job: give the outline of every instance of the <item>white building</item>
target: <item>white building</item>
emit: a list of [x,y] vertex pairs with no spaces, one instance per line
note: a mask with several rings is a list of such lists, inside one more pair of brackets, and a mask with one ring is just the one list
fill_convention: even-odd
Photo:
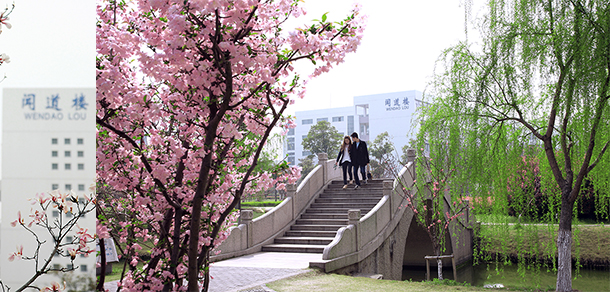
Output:
[[[412,90],[399,92],[359,96],[354,97],[354,106],[306,111],[299,111],[295,112],[296,120],[296,127],[288,131],[286,139],[287,143],[285,149],[288,162],[294,165],[298,164],[299,160],[311,154],[303,149],[302,142],[307,135],[311,126],[322,120],[328,121],[344,136],[357,131],[359,138],[370,143],[380,134],[386,131],[391,136],[395,147],[399,154],[403,146],[408,144],[409,140],[415,137],[418,127],[415,123],[414,116],[416,109],[421,103],[421,91]],[[337,157],[328,157],[332,160]]]
[[[31,256],[35,253],[36,239],[21,227],[11,227],[10,222],[16,220],[18,210],[28,223],[32,204],[26,199],[34,197],[38,193],[45,193],[58,188],[62,193],[71,190],[81,196],[87,194],[90,186],[95,180],[95,152],[96,148],[95,135],[95,88],[56,89],[48,89],[36,88],[32,89],[5,89],[3,95],[3,126],[1,203],[0,248],[0,279],[14,290],[19,287],[36,272],[34,261],[17,260],[8,262],[8,256],[16,251],[17,246],[23,245],[23,256]],[[73,262],[80,267],[73,272],[74,276],[85,275],[95,278],[95,253],[88,256],[78,256]],[[40,251],[40,258],[49,257],[53,241],[45,229],[31,227],[45,242]],[[88,228],[91,234],[95,232],[95,212],[89,214],[77,224],[81,227]],[[52,267],[68,267],[70,260],[63,257],[54,257]],[[40,286],[59,280],[52,276],[44,276],[34,284]],[[57,218],[68,219],[70,215],[55,211],[46,215],[52,220]]]

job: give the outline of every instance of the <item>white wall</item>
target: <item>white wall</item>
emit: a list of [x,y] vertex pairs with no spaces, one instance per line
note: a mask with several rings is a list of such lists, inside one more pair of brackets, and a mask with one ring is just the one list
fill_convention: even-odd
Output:
[[[34,237],[21,227],[11,227],[9,223],[16,219],[18,210],[26,220],[32,206],[28,200],[37,194],[51,191],[54,184],[58,186],[61,192],[65,191],[66,185],[70,185],[72,190],[79,195],[85,194],[95,179],[95,88],[59,89],[24,88],[20,89],[3,89],[3,104],[2,191],[2,216],[0,261],[1,265],[0,278],[8,285],[16,289],[34,273],[34,263],[30,261],[16,260],[10,263],[7,259],[19,244],[24,246],[24,255],[32,255],[36,246]],[[88,274],[94,278],[95,264],[95,254],[85,258],[77,257],[74,265],[87,265],[87,272],[83,273],[78,270],[76,274]],[[41,257],[49,256],[52,240],[43,229],[33,228],[47,242],[41,250]],[[85,219],[79,221],[79,225],[95,233],[95,213],[89,213]],[[65,266],[70,262],[67,258],[57,258],[53,263]],[[56,278],[44,277],[37,284],[46,285]],[[52,157],[52,151],[57,151],[57,157]],[[70,157],[66,157],[66,151],[70,151]],[[53,169],[52,164],[57,164],[57,169]],[[66,164],[70,164],[70,169],[66,170]],[[52,220],[54,214],[47,214]],[[57,139],[57,143],[53,144],[53,139]],[[85,189],[79,192],[79,186]],[[57,96],[55,105],[52,101]],[[81,150],[83,157],[78,157]],[[69,145],[65,139],[70,139]]]
[[[296,164],[298,164],[300,159],[305,158],[302,154],[304,150],[302,144],[302,137],[307,135],[311,127],[317,123],[317,119],[322,118],[327,118],[331,125],[335,127],[338,131],[344,135],[348,135],[352,134],[347,132],[348,128],[347,124],[349,115],[354,115],[354,109],[351,105],[350,107],[344,107],[327,109],[308,111],[295,112],[296,119],[295,138],[295,150]],[[333,122],[333,117],[343,117],[343,121],[337,122]],[[314,123],[305,125],[304,126],[303,121],[308,119],[312,119]],[[328,159],[333,159],[337,158],[332,156]]]
[[[415,122],[416,108],[417,100],[421,100],[421,91],[412,90],[399,92],[359,96],[354,97],[354,106],[336,108],[295,112],[296,120],[295,137],[295,151],[284,150],[288,153],[293,152],[296,158],[296,164],[298,164],[298,160],[303,158],[302,136],[306,135],[311,127],[316,123],[318,118],[328,118],[329,122],[345,135],[351,135],[347,128],[348,116],[354,115],[354,130],[362,138],[364,133],[360,133],[359,119],[359,115],[363,114],[362,108],[357,106],[362,105],[368,107],[369,135],[367,143],[370,145],[375,138],[380,134],[387,131],[391,137],[397,152],[398,156],[402,155],[402,147],[408,144],[410,139],[416,136],[419,124]],[[336,116],[345,116],[344,121],[336,123],[332,123],[332,117]],[[312,119],[314,123],[304,125],[302,120]],[[329,159],[335,159],[335,157],[329,157]]]
[[[368,104],[369,110],[369,140],[367,144],[371,144],[378,135],[384,132],[388,132],[391,137],[399,156],[402,155],[402,147],[408,143],[410,138],[415,138],[418,128],[418,123],[415,123],[416,103],[416,99],[421,100],[421,92],[413,90],[399,92],[360,96],[354,97],[354,103],[356,106],[362,104]],[[389,101],[390,105],[386,105]]]

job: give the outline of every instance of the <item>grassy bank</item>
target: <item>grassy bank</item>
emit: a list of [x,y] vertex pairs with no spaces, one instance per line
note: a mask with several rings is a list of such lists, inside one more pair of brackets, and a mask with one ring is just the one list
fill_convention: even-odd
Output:
[[[558,226],[553,224],[547,225],[540,225],[516,224],[512,225],[506,224],[499,224],[495,225],[481,225],[480,235],[481,233],[480,243],[483,251],[489,254],[496,254],[507,255],[513,259],[527,259],[550,260],[555,258],[557,252],[556,241]],[[578,260],[581,265],[586,266],[606,266],[610,265],[610,227],[599,225],[573,225],[573,237],[572,252],[574,261]]]
[[437,282],[413,282],[405,281],[377,280],[368,278],[356,277],[333,274],[327,274],[317,271],[313,271],[308,273],[302,274],[289,278],[266,284],[268,287],[278,292],[288,291],[295,292],[324,291],[334,292],[351,291],[406,291],[410,292],[419,291],[442,291],[446,292],[459,291],[490,291],[481,287],[462,286],[457,284],[453,285],[447,285]]

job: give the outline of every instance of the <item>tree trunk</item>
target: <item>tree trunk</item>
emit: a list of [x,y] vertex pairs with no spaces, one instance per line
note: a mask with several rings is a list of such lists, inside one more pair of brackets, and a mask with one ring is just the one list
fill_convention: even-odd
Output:
[[100,263],[101,273],[96,287],[96,291],[105,291],[104,286],[106,270],[107,262],[105,249],[105,243],[103,238],[99,238],[98,240],[100,249],[100,258],[101,256]]
[[210,278],[210,260],[209,262],[210,251],[211,247],[207,246],[203,246],[204,252],[203,258],[204,262],[204,280],[202,292],[206,292],[209,290]]
[[439,280],[443,280],[442,267],[442,259],[438,258],[437,257],[437,262],[438,276]]
[[572,258],[571,254],[572,236],[572,228],[571,230],[573,204],[568,201],[568,196],[562,196],[562,203],[559,226],[557,241],[558,257],[558,270],[556,286],[556,291],[566,292],[567,291],[572,291],[572,280],[571,276],[572,274],[571,270]]

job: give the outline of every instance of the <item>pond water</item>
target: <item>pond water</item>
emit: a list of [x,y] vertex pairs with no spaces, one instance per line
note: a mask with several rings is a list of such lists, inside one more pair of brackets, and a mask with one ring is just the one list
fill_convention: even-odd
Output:
[[[554,290],[556,281],[556,273],[544,267],[527,267],[520,269],[517,264],[506,265],[493,263],[485,263],[475,266],[471,265],[467,265],[457,270],[458,282],[467,282],[474,286],[483,286],[487,284],[501,284],[506,287],[510,287],[532,289]],[[580,269],[578,276],[573,269],[573,273],[576,277],[573,281],[573,289],[581,291],[610,291],[610,267],[594,269]],[[403,280],[424,281],[426,271],[425,267],[403,267]],[[453,272],[450,266],[443,270],[443,277],[446,279],[453,279]],[[437,267],[431,265],[431,278],[437,278]]]

